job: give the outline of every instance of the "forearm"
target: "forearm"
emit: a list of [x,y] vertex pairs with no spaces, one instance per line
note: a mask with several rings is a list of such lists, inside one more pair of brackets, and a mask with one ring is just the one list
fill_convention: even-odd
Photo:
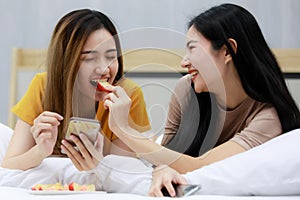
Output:
[[129,127],[121,130],[118,133],[119,138],[141,157],[147,160],[155,165],[160,165],[164,164],[169,166],[181,173],[186,173],[210,164],[224,159],[231,156],[245,151],[241,146],[234,142],[230,141],[223,144],[215,148],[203,155],[195,158],[184,154],[179,153],[164,147],[145,137],[135,130]]
[[136,153],[125,144],[122,140],[118,139],[114,140],[113,142],[109,141],[110,150],[109,154],[119,155],[121,156],[136,157]]
[[182,154],[164,147],[156,143],[130,127],[126,127],[121,130],[118,130],[117,134],[120,139],[131,149],[136,152],[137,156],[142,158],[150,162],[155,165],[161,165],[163,164],[168,165],[182,173],[195,169],[193,164],[196,160],[195,158]]
[[21,155],[8,157],[3,159],[1,166],[4,168],[14,169],[25,170],[38,166],[42,161],[45,157],[39,150],[36,145],[28,151],[22,154]]

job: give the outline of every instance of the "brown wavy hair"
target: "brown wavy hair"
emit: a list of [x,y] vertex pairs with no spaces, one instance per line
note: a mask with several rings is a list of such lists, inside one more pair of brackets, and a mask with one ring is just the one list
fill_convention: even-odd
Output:
[[[73,11],[67,14],[60,19],[55,28],[49,45],[46,64],[47,68],[47,81],[43,103],[44,107],[44,110],[55,112],[65,117],[58,129],[58,136],[53,154],[60,154],[60,145],[61,141],[64,137],[67,127],[69,119],[73,116],[72,102],[73,88],[80,65],[80,56],[84,45],[91,33],[95,31],[103,28],[110,32],[114,39],[116,44],[119,68],[114,82],[118,81],[123,76],[123,62],[120,43],[115,26],[109,18],[101,12],[87,9],[82,9]],[[96,101],[94,105],[98,105]]]

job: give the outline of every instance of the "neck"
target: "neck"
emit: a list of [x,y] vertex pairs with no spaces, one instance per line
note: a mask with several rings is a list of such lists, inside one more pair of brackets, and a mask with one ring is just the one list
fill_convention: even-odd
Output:
[[227,95],[219,95],[217,96],[217,100],[218,102],[221,106],[226,108],[226,110],[232,110],[234,109],[242,103],[248,96],[244,90],[242,86],[242,84],[238,75],[236,74],[238,73],[233,73],[236,75],[232,76],[226,76],[231,78],[224,79],[225,90],[225,94]]
[[242,87],[241,89],[237,89],[228,91],[225,93],[227,94],[226,99],[226,109],[228,110],[232,110],[239,106],[248,96],[243,89]]

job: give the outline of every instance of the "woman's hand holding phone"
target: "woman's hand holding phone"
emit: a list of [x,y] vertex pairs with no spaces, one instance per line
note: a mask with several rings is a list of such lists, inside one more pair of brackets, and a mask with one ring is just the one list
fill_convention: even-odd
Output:
[[31,128],[31,132],[34,139],[38,147],[40,152],[46,157],[52,154],[57,139],[58,129],[59,124],[60,126],[60,121],[63,120],[63,117],[57,113],[46,111],[45,111],[39,115],[34,121],[34,123],[32,127]]
[[188,184],[183,176],[173,169],[165,165],[161,165],[157,167],[156,167],[153,172],[153,177],[149,193],[150,196],[161,197],[165,196],[164,195],[161,189],[165,187],[165,189],[169,194],[169,196],[174,197],[176,196],[176,192],[174,186],[174,184]]
[[79,171],[84,171],[93,169],[96,167],[103,157],[103,136],[99,131],[98,134],[95,144],[92,144],[91,142],[86,135],[80,133],[78,137],[74,135],[71,135],[71,139],[74,143],[76,145],[76,149],[71,143],[64,139],[62,142],[62,146],[61,147],[62,149],[67,155],[71,160],[75,166]]

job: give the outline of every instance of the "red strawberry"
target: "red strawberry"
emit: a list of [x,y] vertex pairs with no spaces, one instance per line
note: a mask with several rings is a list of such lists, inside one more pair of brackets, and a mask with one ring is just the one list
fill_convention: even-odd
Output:
[[74,191],[74,182],[73,182],[69,184],[69,187],[68,187],[70,191]]
[[42,185],[41,184],[37,184],[31,187],[33,188],[30,189],[35,190],[43,190]]
[[69,190],[72,191],[79,191],[80,189],[80,185],[74,182],[73,182],[69,184]]

